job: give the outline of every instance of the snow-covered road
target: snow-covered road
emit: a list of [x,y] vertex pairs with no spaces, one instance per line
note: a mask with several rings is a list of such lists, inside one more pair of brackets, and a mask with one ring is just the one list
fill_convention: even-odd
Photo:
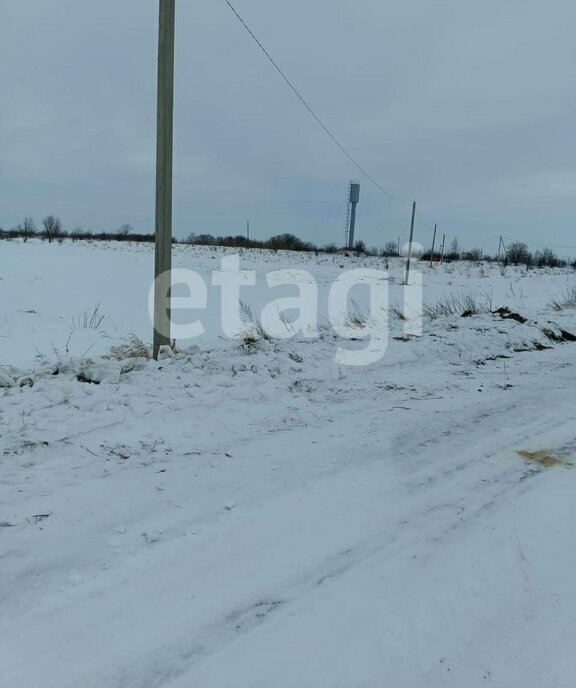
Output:
[[[119,385],[87,385],[66,376],[38,376],[34,387],[10,392],[4,410],[2,476],[0,685],[12,688],[140,688],[375,687],[416,688],[420,686],[571,686],[575,667],[572,625],[576,610],[574,535],[576,474],[564,464],[545,469],[521,460],[514,452],[546,448],[569,462],[576,449],[576,403],[570,343],[476,366],[424,355],[425,341],[397,344],[415,350],[396,366],[345,372],[325,363],[327,342],[275,345],[253,353],[228,348],[162,362],[124,375]],[[297,350],[303,361],[297,364],[287,355]]]

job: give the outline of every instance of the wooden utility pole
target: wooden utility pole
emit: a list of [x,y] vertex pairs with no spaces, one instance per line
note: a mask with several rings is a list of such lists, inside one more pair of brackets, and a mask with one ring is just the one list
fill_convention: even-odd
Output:
[[409,241],[407,258],[406,265],[405,279],[404,284],[408,286],[409,280],[409,276],[410,266],[412,247],[414,227],[416,206],[416,202],[414,200],[412,208],[411,224]]
[[437,227],[436,223],[434,229],[432,247],[430,257],[430,265],[429,263],[430,269],[432,266],[434,252],[435,242]]
[[170,343],[171,310],[170,304],[172,234],[172,182],[173,134],[174,64],[175,6],[175,0],[159,0],[158,68],[157,79],[157,143],[156,168],[155,259],[154,316],[153,357],[157,359],[160,346]]
[[445,248],[445,232],[443,235],[441,250],[440,262],[442,265],[443,261]]
[[505,258],[505,265],[509,264],[508,263],[508,258],[507,249],[503,240],[502,237],[500,237],[501,245],[504,252]]

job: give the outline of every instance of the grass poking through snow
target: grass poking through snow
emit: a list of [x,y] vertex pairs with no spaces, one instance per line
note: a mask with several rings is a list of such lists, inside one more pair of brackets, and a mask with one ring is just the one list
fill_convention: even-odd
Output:
[[140,358],[151,359],[151,348],[147,345],[139,338],[135,334],[131,334],[120,344],[112,347],[110,351],[110,357],[120,361],[128,358]]
[[106,316],[100,312],[100,303],[97,303],[91,313],[88,311],[84,311],[83,315],[78,318],[72,318],[72,325],[73,329],[91,329],[98,330]]
[[553,310],[559,311],[570,308],[576,308],[576,282],[571,282],[565,289],[564,293],[558,298],[551,301],[549,305]]
[[487,312],[491,309],[488,304],[480,304],[474,294],[470,292],[458,292],[444,297],[434,304],[423,304],[422,311],[424,317],[429,320],[434,320],[443,317],[455,315],[465,315],[469,316]]
[[522,450],[517,450],[516,453],[525,460],[537,463],[543,467],[549,467],[561,465],[566,466],[573,466],[573,464],[556,456],[548,450],[538,450],[534,451]]

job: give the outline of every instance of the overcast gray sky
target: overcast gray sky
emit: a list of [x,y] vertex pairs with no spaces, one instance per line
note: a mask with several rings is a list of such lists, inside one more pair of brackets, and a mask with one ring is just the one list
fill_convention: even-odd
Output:
[[[289,231],[316,242],[343,241],[347,180],[359,179],[362,184],[356,236],[373,246],[407,233],[411,199],[415,199],[427,226],[417,224],[417,239],[428,245],[434,221],[449,235],[496,252],[498,233],[535,242],[576,246],[576,167],[575,122],[576,6],[572,0],[397,1],[367,0],[232,0],[238,10],[320,116],[356,158],[383,186],[408,205],[393,203],[359,174],[291,93],[222,0],[177,0],[174,223],[176,237],[194,233],[243,233],[246,218],[251,218],[254,238]],[[38,221],[48,212],[60,215],[67,229],[109,230],[129,221],[137,231],[153,232],[155,129],[155,73],[158,0],[0,0],[0,84],[3,102],[0,111],[0,226],[11,227],[30,214]]]

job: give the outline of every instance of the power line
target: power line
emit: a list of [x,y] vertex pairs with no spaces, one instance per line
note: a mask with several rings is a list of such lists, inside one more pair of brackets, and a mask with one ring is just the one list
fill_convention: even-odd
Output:
[[461,246],[468,246],[474,244],[479,244],[497,240],[501,237],[498,236],[493,236],[495,237],[491,237],[480,239],[475,240],[462,243]]
[[289,87],[325,132],[352,163],[363,175],[383,193],[392,200],[401,205],[409,206],[411,205],[401,200],[389,192],[383,187],[361,166],[320,118],[296,88],[253,32],[236,10],[229,0],[224,0],[236,17],[280,75]]
[[428,222],[423,219],[422,214],[421,216],[417,210],[416,212],[416,217],[418,221],[422,224],[422,226],[431,231],[432,229],[432,224],[428,224]]

